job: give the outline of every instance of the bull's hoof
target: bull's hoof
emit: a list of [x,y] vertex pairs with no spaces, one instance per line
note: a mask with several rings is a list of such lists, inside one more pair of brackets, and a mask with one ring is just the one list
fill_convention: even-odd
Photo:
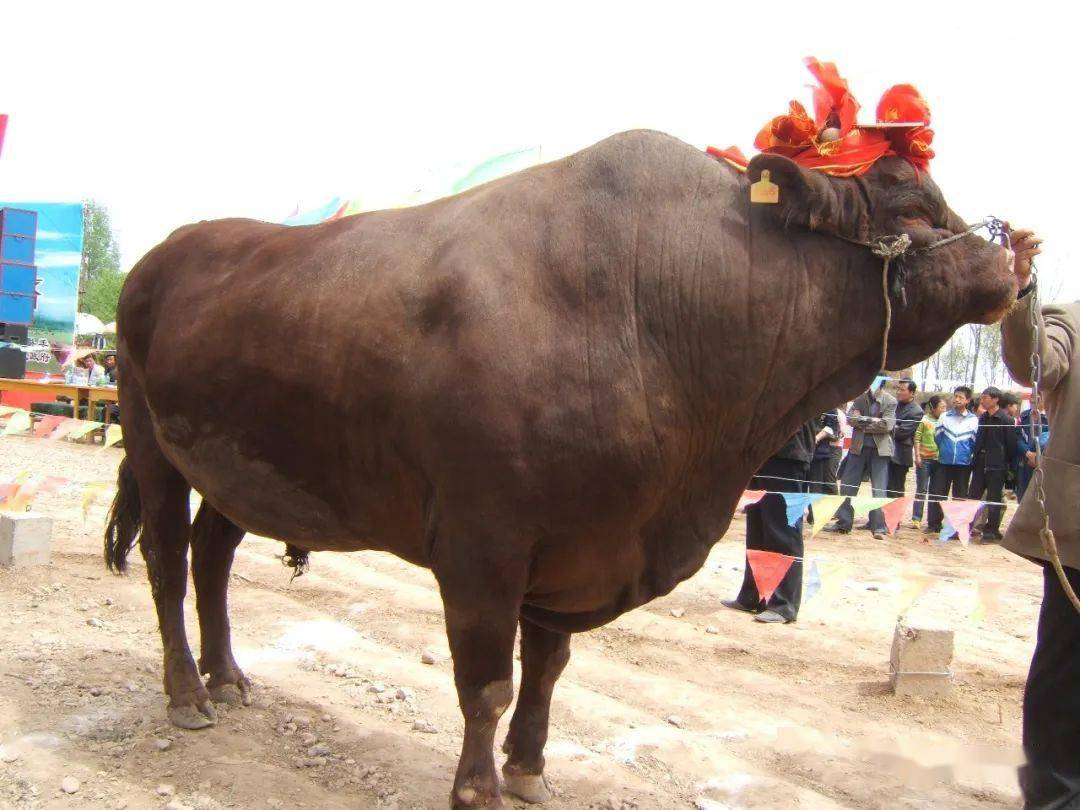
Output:
[[177,727],[190,730],[197,730],[214,725],[216,721],[216,715],[211,705],[208,702],[198,707],[190,704],[179,706],[169,706],[167,711],[170,722]]
[[208,686],[210,697],[214,703],[220,703],[232,706],[250,706],[252,702],[250,688],[245,678],[238,683],[228,683],[215,686]]
[[493,795],[485,795],[475,788],[469,786],[465,786],[456,789],[451,796],[450,804],[451,810],[505,810],[505,806],[498,792]]
[[542,804],[551,799],[552,795],[546,780],[543,774],[524,774],[516,773],[504,767],[503,774],[505,782],[504,789],[509,793],[531,804]]

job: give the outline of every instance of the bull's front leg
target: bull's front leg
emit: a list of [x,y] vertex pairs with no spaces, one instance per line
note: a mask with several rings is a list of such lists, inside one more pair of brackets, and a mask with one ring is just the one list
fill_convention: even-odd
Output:
[[507,791],[531,803],[540,803],[550,799],[550,792],[543,774],[545,763],[543,752],[548,736],[550,706],[555,684],[570,658],[570,634],[545,629],[522,618],[521,623],[521,655],[522,677],[518,700],[502,750],[509,755],[503,771]]
[[498,810],[503,807],[493,753],[494,738],[499,720],[513,699],[513,651],[517,621],[527,573],[527,563],[510,560],[484,560],[483,555],[489,550],[505,551],[507,545],[496,542],[454,548],[449,542],[441,542],[440,557],[433,565],[443,599],[449,644],[454,664],[455,682],[465,723],[463,744],[450,801],[451,808]]

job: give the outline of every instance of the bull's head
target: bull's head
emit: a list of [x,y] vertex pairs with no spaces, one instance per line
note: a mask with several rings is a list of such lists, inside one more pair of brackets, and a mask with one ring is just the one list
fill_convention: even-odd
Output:
[[[918,172],[908,161],[895,157],[882,158],[862,177],[838,178],[803,168],[780,155],[760,154],[750,162],[747,174],[752,183],[767,169],[780,190],[780,203],[768,207],[790,228],[799,228],[865,242],[883,236],[906,234],[911,238],[911,251],[902,259],[905,271],[902,281],[906,306],[894,306],[888,361],[893,368],[908,365],[934,352],[961,325],[974,322],[991,323],[1000,318],[1015,299],[1016,289],[1009,251],[973,233],[929,252],[921,249],[966,230],[966,224],[947,205],[936,183],[925,173]],[[872,256],[867,248],[852,247],[866,252],[868,269],[881,267],[881,260]]]

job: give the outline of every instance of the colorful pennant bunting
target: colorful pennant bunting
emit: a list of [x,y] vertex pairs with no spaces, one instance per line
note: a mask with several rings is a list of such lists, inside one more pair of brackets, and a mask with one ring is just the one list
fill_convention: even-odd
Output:
[[807,507],[826,497],[822,494],[802,493],[782,493],[786,506],[786,513],[788,525],[794,527],[805,514]]
[[47,415],[42,417],[38,423],[34,426],[33,435],[38,438],[44,438],[48,437],[62,424],[67,421],[65,417],[54,415]]
[[67,434],[68,438],[73,439],[80,439],[92,432],[103,427],[102,423],[91,421],[79,421]]
[[752,549],[747,549],[746,555],[760,598],[767,602],[787,573],[794,561],[794,557],[775,552]]
[[54,476],[48,476],[39,483],[39,491],[48,493],[52,493],[69,484],[70,480],[65,478]]
[[10,414],[7,424],[4,429],[2,435],[5,436],[29,431],[32,426],[32,421],[28,411],[20,409],[14,409]]
[[956,533],[962,545],[968,545],[970,538],[970,526],[976,515],[983,505],[980,501],[966,500],[953,500],[940,502],[944,516],[943,527],[939,537],[943,542],[950,538],[952,534]]
[[834,601],[837,597],[842,586],[850,577],[854,569],[851,564],[843,561],[832,561],[819,564],[819,572],[821,579],[821,595],[824,601]]
[[890,503],[892,499],[886,498],[863,496],[853,496],[850,500],[855,514],[860,516],[881,508]]
[[980,581],[976,583],[975,606],[969,618],[977,624],[994,617],[1000,611],[1001,599],[1001,593],[1005,587],[1005,583],[998,581],[984,582]]
[[887,531],[891,535],[895,534],[905,515],[909,513],[914,501],[913,497],[908,496],[895,499],[884,506],[881,509],[885,522]]
[[920,597],[937,581],[937,577],[921,573],[901,574],[901,587],[896,597],[895,607],[898,616],[903,616]]
[[46,438],[49,440],[57,440],[69,435],[71,431],[79,425],[81,421],[65,417],[58,417],[61,421],[50,433]]
[[121,424],[114,423],[107,426],[104,439],[103,449],[114,445],[123,440]]
[[833,495],[824,495],[814,505],[814,523],[811,534],[814,536],[829,522],[846,499],[845,496]]
[[111,485],[104,482],[90,482],[83,491],[82,508],[84,523],[87,518],[91,507],[106,491],[108,491]]
[[818,594],[822,589],[822,581],[817,559],[813,559],[810,564],[804,583],[803,590],[803,600],[808,601]]
[[747,506],[758,502],[766,493],[764,490],[746,490],[740,498],[737,506],[737,510],[742,510]]

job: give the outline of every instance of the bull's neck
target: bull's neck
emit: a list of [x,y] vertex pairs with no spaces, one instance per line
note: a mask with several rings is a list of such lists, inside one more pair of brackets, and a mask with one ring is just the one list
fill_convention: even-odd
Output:
[[868,252],[835,238],[782,227],[764,207],[720,199],[716,210],[702,221],[709,230],[673,264],[690,330],[669,352],[676,364],[684,364],[697,423],[712,426],[714,445],[740,449],[748,468],[754,468],[786,441],[802,422],[859,394],[877,371],[880,363],[884,313],[880,267]]

